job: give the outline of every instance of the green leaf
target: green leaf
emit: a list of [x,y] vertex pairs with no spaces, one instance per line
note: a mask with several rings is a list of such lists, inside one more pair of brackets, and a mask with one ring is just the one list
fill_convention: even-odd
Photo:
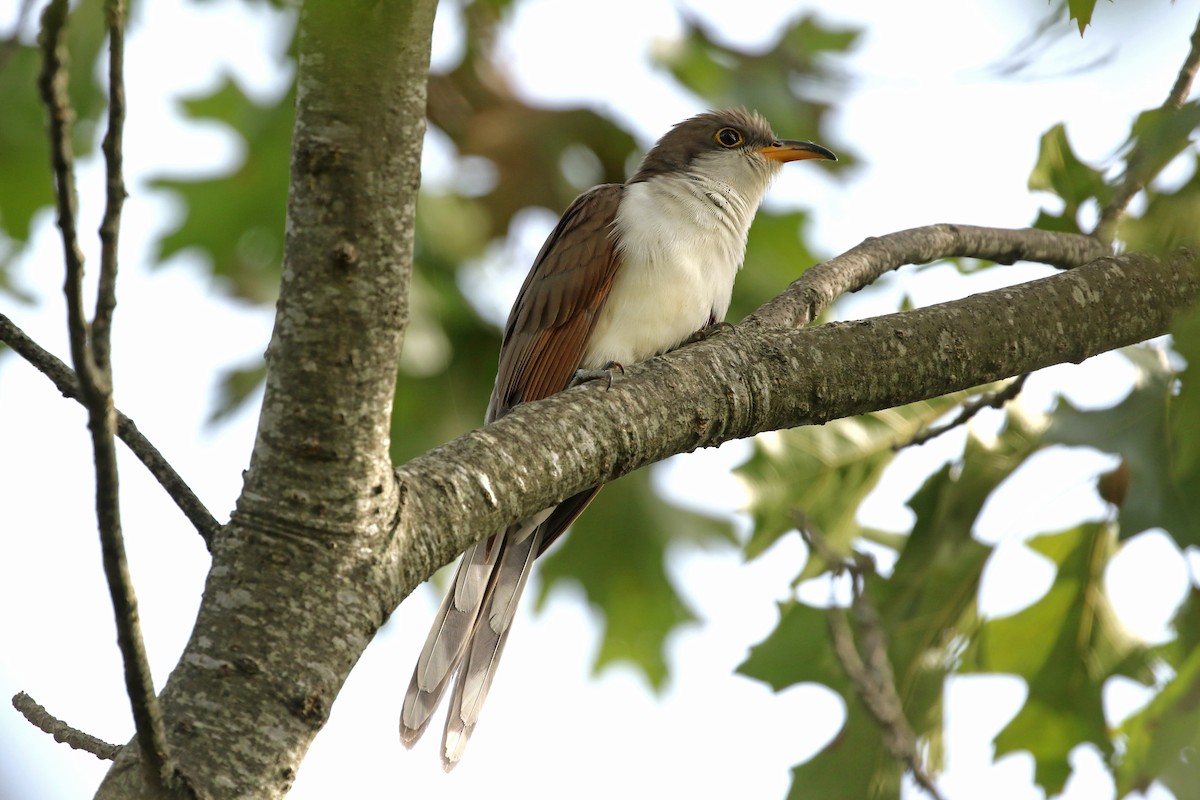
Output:
[[[800,511],[817,527],[826,541],[839,552],[847,555],[854,540],[863,534],[854,519],[859,503],[876,485],[885,467],[894,459],[893,445],[906,442],[947,412],[965,395],[955,395],[825,424],[794,429],[755,439],[753,456],[735,471],[751,488],[752,535],[744,548],[747,558],[756,558],[773,545],[780,537],[796,528],[796,511]],[[813,554],[799,579],[811,578],[827,569],[824,561]]]
[[177,192],[187,209],[177,228],[159,241],[157,258],[162,261],[186,249],[197,248],[206,255],[213,274],[232,295],[257,303],[272,302],[277,294],[282,257],[294,102],[294,86],[275,102],[260,103],[249,98],[233,80],[227,77],[212,94],[184,101],[183,106],[188,118],[220,122],[239,134],[246,146],[244,161],[229,174],[211,178],[156,178],[149,185]]
[[1143,709],[1128,718],[1120,727],[1120,733],[1126,743],[1126,749],[1115,770],[1118,797],[1123,797],[1131,792],[1146,790],[1153,781],[1160,781],[1180,800],[1189,800],[1200,796],[1200,664],[1200,650],[1193,649],[1179,668],[1177,673]]
[[748,657],[738,668],[739,673],[767,684],[777,692],[794,685],[809,682],[827,686],[840,694],[848,712],[842,729],[831,742],[810,760],[793,768],[789,798],[837,798],[898,797],[901,768],[885,749],[877,724],[863,706],[836,657],[830,642],[828,610],[793,601],[779,605],[780,619],[775,630],[762,642],[752,648]]
[[1192,101],[1178,106],[1160,107],[1142,112],[1133,125],[1130,137],[1129,145],[1135,148],[1135,155],[1128,168],[1141,176],[1143,184],[1157,174],[1171,161],[1191,145],[1192,136],[1200,125],[1200,101]]
[[1162,664],[1177,672],[1183,667],[1194,651],[1200,648],[1200,588],[1192,584],[1188,589],[1188,593],[1176,611],[1171,624],[1174,637],[1151,649],[1151,655],[1160,660]]
[[752,647],[747,658],[737,669],[739,673],[767,684],[776,692],[800,683],[813,682],[827,686],[845,697],[849,695],[851,686],[830,645],[827,610],[796,601],[779,604],[780,619],[776,627],[764,641]]
[[[0,72],[0,106],[3,116],[0,132],[0,207],[0,231],[18,247],[28,240],[32,218],[37,211],[50,205],[54,201],[45,110],[36,87],[42,62],[40,47],[12,41]],[[71,12],[66,29],[66,44],[69,51],[68,93],[75,117],[72,134],[72,144],[76,159],[82,159],[95,151],[99,119],[106,107],[106,95],[96,77],[96,64],[106,39],[102,0],[81,0]],[[16,252],[7,254],[6,262]]]
[[1103,712],[1103,689],[1106,679],[1121,674],[1146,682],[1151,681],[1145,648],[1126,633],[1111,608],[1103,587],[1104,570],[1117,548],[1115,532],[1105,523],[1087,523],[1061,533],[1042,535],[1031,540],[1028,546],[1050,559],[1058,567],[1055,582],[1043,598],[1017,614],[984,622],[965,658],[969,671],[1011,673],[1024,678],[1029,689],[1025,705],[995,739],[997,757],[1019,750],[1029,751],[1037,761],[1035,780],[1049,795],[1061,791],[1071,773],[1069,754],[1078,744],[1090,742],[1111,758],[1113,749]]
[[1085,29],[1091,22],[1096,2],[1096,0],[1067,0],[1070,15],[1071,19],[1076,21],[1079,29],[1080,35],[1084,34]]
[[[1187,361],[1187,367],[1179,376],[1179,391],[1168,396],[1169,434],[1173,447],[1172,474],[1174,483],[1181,487],[1200,487],[1200,436],[1196,435],[1195,421],[1200,419],[1200,306],[1195,306],[1186,313],[1176,318],[1171,327],[1173,349]],[[1180,498],[1185,505],[1184,511],[1192,520],[1200,518],[1200,499],[1194,491],[1183,491]],[[1200,270],[1200,263],[1193,267]]]
[[[1083,412],[1064,399],[1055,407],[1045,441],[1073,446],[1088,446],[1121,456],[1130,470],[1129,492],[1119,512],[1120,534],[1124,539],[1152,527],[1164,527],[1182,547],[1200,543],[1200,505],[1194,487],[1200,484],[1200,460],[1195,443],[1191,441],[1197,406],[1196,389],[1191,386],[1186,394],[1176,396],[1176,376],[1159,350],[1138,346],[1120,351],[1138,367],[1135,385],[1129,396],[1115,407]],[[1193,347],[1199,323],[1193,320],[1180,322],[1186,348]]]
[[626,661],[639,668],[656,690],[662,690],[669,675],[664,652],[666,638],[681,625],[697,619],[668,579],[665,564],[669,544],[682,540],[733,543],[729,523],[667,505],[654,493],[648,470],[640,470],[606,487],[568,533],[539,560],[543,582],[538,601],[539,608],[558,581],[569,581],[582,587],[590,603],[603,617],[602,640],[595,666],[597,671],[612,663]]
[[937,735],[941,730],[940,701],[944,678],[954,663],[958,640],[976,628],[976,600],[979,582],[992,548],[975,540],[970,533],[988,497],[1036,448],[1036,442],[1015,431],[988,447],[971,435],[961,465],[946,465],[931,476],[908,503],[917,519],[889,580],[876,583],[876,601],[889,636],[889,649],[898,690],[915,731]]
[[884,747],[877,724],[855,695],[847,704],[847,718],[842,730],[817,756],[792,769],[792,780],[787,797],[792,800],[899,800],[903,767]]
[[[1039,446],[1036,437],[1016,417],[1002,434],[988,444],[970,436],[962,464],[944,467],[929,478],[908,504],[918,517],[890,577],[871,575],[867,581],[867,598],[878,613],[897,690],[906,719],[924,743],[932,765],[941,761],[942,700],[945,677],[956,664],[962,640],[977,628],[976,603],[979,581],[992,549],[972,538],[971,529],[989,494]],[[835,740],[811,760],[793,770],[792,797],[898,797],[902,768],[888,751],[877,723],[866,711],[832,650],[826,611],[796,602],[781,606],[780,623],[766,640],[754,647],[739,671],[778,690],[806,681],[822,683],[840,694],[847,707],[847,722]]]
[[1080,160],[1071,148],[1064,126],[1060,123],[1042,135],[1038,160],[1027,183],[1031,191],[1045,191],[1055,194],[1065,202],[1065,209],[1061,215],[1054,215],[1042,210],[1035,227],[1056,231],[1080,232],[1078,213],[1081,206],[1090,199],[1095,199],[1102,207],[1108,200],[1111,192],[1101,172]]
[[1119,235],[1127,244],[1130,251],[1145,251],[1162,254],[1169,253],[1184,245],[1195,245],[1200,229],[1196,222],[1200,219],[1200,156],[1192,161],[1193,174],[1185,184],[1170,192],[1161,191],[1152,184],[1146,192],[1147,206],[1139,217],[1127,216],[1120,222]]
[[216,404],[208,419],[208,423],[217,423],[228,417],[252,396],[265,379],[265,363],[259,359],[245,366],[241,367],[223,369],[218,377],[217,396]]

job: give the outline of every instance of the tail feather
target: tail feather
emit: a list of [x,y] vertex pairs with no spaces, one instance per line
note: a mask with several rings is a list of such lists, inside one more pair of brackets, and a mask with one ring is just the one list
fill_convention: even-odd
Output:
[[[540,527],[553,510],[547,509],[474,546],[464,554],[449,590],[440,607],[411,679],[402,708],[400,723],[400,734],[403,745],[411,747],[426,729],[437,706],[468,651],[468,645],[485,625],[483,611],[498,586],[504,595],[511,598],[507,605],[514,606],[536,551],[530,557],[527,543],[532,540],[541,541]],[[503,554],[514,547],[521,549],[524,567],[516,566]],[[512,619],[511,607],[508,612],[508,622]]]
[[430,633],[420,655],[406,694],[401,715],[401,739],[404,744],[411,747],[424,731],[465,652],[485,601],[491,575],[502,547],[501,536],[495,541],[480,542],[465,554],[455,575],[452,587],[443,600]]
[[443,741],[443,762],[447,769],[452,768],[460,758],[478,720],[482,705],[490,687],[514,617],[516,607],[540,548],[544,532],[540,527],[520,541],[507,543],[495,572],[496,576],[482,616],[473,633],[462,670],[455,683]]

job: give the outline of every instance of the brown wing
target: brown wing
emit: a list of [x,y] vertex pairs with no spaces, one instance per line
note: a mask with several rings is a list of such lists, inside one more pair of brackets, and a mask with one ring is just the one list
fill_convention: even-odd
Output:
[[490,422],[503,416],[516,404],[543,398],[567,388],[580,364],[588,339],[611,288],[619,262],[612,230],[624,186],[606,183],[579,196],[566,211],[540,251],[522,287],[508,319],[500,355],[496,382],[485,419]]

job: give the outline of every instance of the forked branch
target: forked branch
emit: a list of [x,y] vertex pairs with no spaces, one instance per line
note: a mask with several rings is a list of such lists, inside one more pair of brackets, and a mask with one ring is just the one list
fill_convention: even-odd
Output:
[[934,800],[943,800],[920,754],[916,734],[905,716],[887,650],[886,636],[878,613],[865,591],[865,581],[873,569],[873,562],[866,556],[844,558],[826,543],[823,536],[798,512],[796,521],[801,536],[811,549],[832,566],[835,574],[847,574],[851,577],[852,594],[851,607],[857,627],[857,636],[846,619],[843,609],[831,604],[827,616],[834,653],[865,707],[882,731],[884,742],[890,753],[907,768],[916,783]]
[[77,194],[70,134],[74,113],[69,100],[65,33],[69,10],[67,0],[52,0],[42,17],[41,46],[44,62],[38,85],[49,117],[49,132],[58,214],[66,271],[65,289],[70,347],[82,401],[88,412],[96,472],[96,506],[103,565],[113,605],[126,682],[140,750],[149,768],[147,774],[158,794],[171,797],[178,782],[173,778],[162,717],[147,661],[121,529],[115,440],[116,412],[113,406],[109,332],[115,303],[116,247],[124,189],[121,177],[121,130],[124,119],[123,65],[125,9],[124,0],[107,0],[106,17],[109,39],[109,127],[104,144],[108,178],[107,204],[101,233],[102,253],[96,312],[91,322],[86,317],[83,300],[83,255],[77,236]]

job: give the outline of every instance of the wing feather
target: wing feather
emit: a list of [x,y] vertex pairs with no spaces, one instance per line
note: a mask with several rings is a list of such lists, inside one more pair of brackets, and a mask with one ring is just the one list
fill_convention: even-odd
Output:
[[612,232],[623,188],[622,184],[601,185],[579,196],[566,211],[540,251],[518,295],[506,325],[494,391],[488,409],[487,422],[497,420],[517,404],[543,398],[567,388],[580,365],[588,339],[611,288],[620,262]]

